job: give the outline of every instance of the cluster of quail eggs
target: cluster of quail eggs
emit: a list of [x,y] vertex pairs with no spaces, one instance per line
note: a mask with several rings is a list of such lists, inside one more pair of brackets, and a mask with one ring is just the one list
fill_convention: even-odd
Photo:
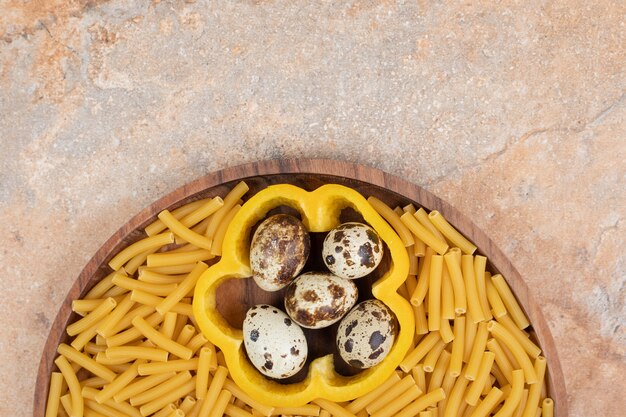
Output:
[[244,347],[251,363],[264,375],[271,378],[282,379],[295,375],[304,367],[308,353],[308,346],[302,328],[322,329],[340,321],[335,338],[338,352],[343,360],[355,368],[364,369],[374,366],[383,360],[391,349],[395,338],[395,318],[391,310],[383,303],[375,299],[366,300],[356,305],[358,298],[358,289],[353,280],[363,277],[374,271],[383,258],[383,244],[377,233],[368,225],[352,222],[342,224],[328,233],[323,241],[322,256],[328,271],[320,271],[301,273],[310,253],[311,241],[307,230],[299,219],[291,215],[279,214],[269,217],[260,223],[253,236],[250,249],[250,263],[255,283],[264,291],[277,291],[286,287],[284,306],[286,313],[276,307],[265,304],[256,305],[247,311],[243,324]]

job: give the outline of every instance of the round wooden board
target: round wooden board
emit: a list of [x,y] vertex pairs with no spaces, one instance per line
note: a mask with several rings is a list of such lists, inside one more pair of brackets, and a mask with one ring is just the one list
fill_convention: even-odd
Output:
[[155,220],[157,214],[164,209],[173,209],[191,201],[217,195],[224,196],[239,180],[245,180],[250,187],[249,196],[271,184],[290,183],[311,191],[325,183],[336,183],[352,187],[368,198],[371,194],[393,206],[412,203],[428,210],[439,210],[445,218],[478,247],[478,251],[489,259],[488,269],[503,275],[521,303],[532,325],[534,339],[538,342],[548,362],[548,391],[555,402],[555,416],[568,417],[565,383],[553,339],[539,305],[531,297],[526,284],[511,262],[489,238],[459,211],[423,188],[371,167],[334,160],[297,159],[293,160],[273,160],[247,164],[229,168],[209,174],[183,186],[144,209],[118,230],[99,250],[87,264],[68,293],[55,319],[46,342],[38,370],[34,399],[34,417],[44,417],[50,378],[58,344],[69,341],[64,328],[77,317],[71,310],[71,301],[80,298],[96,283],[111,271],[107,264],[110,259],[123,248],[144,237],[143,228]]

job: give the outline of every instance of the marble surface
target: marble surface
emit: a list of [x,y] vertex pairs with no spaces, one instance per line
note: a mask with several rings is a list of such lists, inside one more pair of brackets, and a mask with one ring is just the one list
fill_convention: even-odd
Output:
[[543,305],[563,365],[572,416],[605,416],[626,409],[626,307],[626,162],[626,52],[625,3],[617,1],[513,2],[350,1],[346,2],[198,1],[0,0],[0,364],[0,416],[31,416],[35,371],[49,327],[65,294],[85,263],[109,236],[144,206],[183,184],[212,170],[259,159],[303,157],[335,158],[372,165],[426,187],[467,214],[504,250],[530,285],[533,296]]

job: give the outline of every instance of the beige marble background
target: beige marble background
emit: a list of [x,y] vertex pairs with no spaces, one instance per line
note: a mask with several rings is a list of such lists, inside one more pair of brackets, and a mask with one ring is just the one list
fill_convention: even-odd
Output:
[[426,187],[473,218],[511,258],[544,308],[563,364],[572,416],[619,415],[626,407],[626,306],[626,161],[626,8],[621,1],[512,2],[356,1],[194,1],[0,0],[0,369],[0,416],[30,416],[36,368],[49,327],[65,294],[85,263],[105,240],[141,208],[179,186],[212,170],[260,159],[302,157],[335,158],[372,165]]

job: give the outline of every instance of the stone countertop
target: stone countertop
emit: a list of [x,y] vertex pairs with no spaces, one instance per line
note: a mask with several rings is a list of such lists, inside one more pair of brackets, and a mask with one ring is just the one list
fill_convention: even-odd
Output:
[[228,1],[0,1],[0,322],[0,415],[30,416],[36,368],[49,327],[63,298],[83,266],[105,240],[141,208],[186,182],[222,167],[263,159],[305,157],[342,159],[374,166],[419,184],[456,206],[486,232],[515,264],[544,310],[554,336],[565,375],[572,416],[605,416],[626,408],[625,254],[626,242],[626,38],[624,2],[505,2],[477,5],[471,2],[389,1],[320,2]]

